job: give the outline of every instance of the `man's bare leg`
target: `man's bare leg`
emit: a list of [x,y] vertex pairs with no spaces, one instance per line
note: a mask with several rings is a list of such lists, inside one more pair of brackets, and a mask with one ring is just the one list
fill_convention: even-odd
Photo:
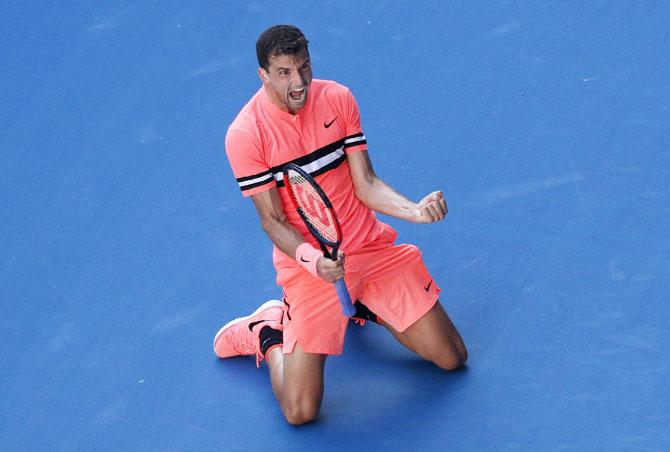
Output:
[[284,355],[280,346],[270,351],[266,358],[268,363],[273,391],[280,405],[282,412],[289,423],[293,425],[300,425],[314,420],[319,413],[324,391],[324,371],[327,355],[305,353],[297,343],[292,353]]
[[453,370],[461,367],[466,363],[468,356],[467,350],[459,333],[438,300],[431,310],[415,323],[401,333],[396,331],[389,325],[380,319],[382,324],[393,334],[400,343],[423,358],[432,362],[444,370]]

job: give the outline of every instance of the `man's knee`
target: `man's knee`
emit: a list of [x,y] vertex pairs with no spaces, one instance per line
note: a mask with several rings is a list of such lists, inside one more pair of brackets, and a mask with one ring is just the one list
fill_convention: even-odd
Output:
[[438,353],[432,358],[432,362],[443,370],[450,371],[463,367],[466,363],[468,358],[468,352],[464,345],[459,346],[452,345],[447,347],[446,347]]
[[318,415],[320,408],[320,401],[308,400],[302,400],[304,401],[292,402],[286,402],[282,403],[282,411],[286,420],[290,424],[296,426],[311,422],[311,421],[315,420]]

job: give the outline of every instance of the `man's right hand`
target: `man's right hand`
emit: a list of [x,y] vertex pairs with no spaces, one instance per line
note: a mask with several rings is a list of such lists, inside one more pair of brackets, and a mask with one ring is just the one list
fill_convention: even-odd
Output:
[[327,281],[332,283],[344,277],[344,261],[345,257],[343,253],[339,252],[337,261],[334,261],[324,256],[319,259],[317,263],[317,271],[320,277]]

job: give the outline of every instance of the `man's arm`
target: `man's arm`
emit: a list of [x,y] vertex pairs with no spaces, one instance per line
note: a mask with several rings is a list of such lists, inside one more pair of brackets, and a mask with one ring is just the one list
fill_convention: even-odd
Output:
[[[301,244],[305,242],[305,238],[289,223],[284,211],[276,187],[250,196],[256,208],[260,221],[262,227],[271,241],[283,252],[290,257],[295,258],[296,250]],[[333,261],[324,257],[319,258],[317,265],[317,270],[320,277],[327,281],[332,282],[336,281],[344,276],[344,255],[340,252],[337,261]]]
[[432,223],[443,219],[448,211],[446,203],[441,191],[432,192],[417,203],[412,202],[397,192],[391,187],[378,178],[373,169],[367,150],[348,154],[347,157],[356,195],[365,205],[374,211],[416,223]]

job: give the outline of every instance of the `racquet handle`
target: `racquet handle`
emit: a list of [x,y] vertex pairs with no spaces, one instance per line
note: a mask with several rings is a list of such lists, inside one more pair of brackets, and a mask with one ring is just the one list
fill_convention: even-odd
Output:
[[341,306],[343,315],[347,317],[351,317],[354,315],[355,311],[348,289],[345,282],[344,277],[335,282],[335,286],[337,293]]

